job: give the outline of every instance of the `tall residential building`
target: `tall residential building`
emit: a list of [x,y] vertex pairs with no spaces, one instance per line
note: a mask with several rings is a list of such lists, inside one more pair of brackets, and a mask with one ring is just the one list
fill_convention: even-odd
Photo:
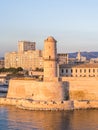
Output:
[[35,50],[35,46],[36,44],[35,42],[19,41],[18,44],[18,52],[10,52],[5,54],[5,68],[15,67],[13,68],[22,67],[23,69],[30,70],[35,70],[37,68],[43,68],[43,51],[39,50]]
[[36,43],[35,42],[25,41],[18,41],[18,52],[21,53],[25,51],[31,50],[35,50],[36,48]]
[[6,53],[5,56],[5,68],[9,68],[12,67],[16,68],[21,67],[24,69],[29,70],[35,70],[37,68],[43,68],[43,59],[42,55],[44,55],[41,53],[44,53],[40,50],[37,50],[33,51],[27,51],[22,53],[14,52]]

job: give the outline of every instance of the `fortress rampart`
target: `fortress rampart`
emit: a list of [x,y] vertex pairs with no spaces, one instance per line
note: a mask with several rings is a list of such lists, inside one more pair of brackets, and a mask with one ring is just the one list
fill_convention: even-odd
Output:
[[25,98],[36,100],[46,101],[50,101],[54,100],[56,101],[60,101],[64,100],[65,93],[65,89],[64,85],[65,87],[64,83],[59,81],[60,82],[53,81],[49,82],[51,81],[43,82],[39,81],[25,80],[12,79],[11,81],[10,79],[9,87],[8,91],[7,98],[22,98],[27,99]]
[[48,81],[44,82],[28,80],[24,80],[12,79],[9,84],[9,87],[7,97],[20,98],[26,98],[36,100],[43,100],[47,101],[56,100],[61,101],[67,98],[67,99],[72,100],[98,100],[98,78],[92,77],[63,77],[62,80],[64,82],[58,81],[60,82],[54,81]]
[[98,78],[96,77],[64,77],[63,76],[62,81],[65,81],[66,85],[67,93],[70,100],[98,100]]

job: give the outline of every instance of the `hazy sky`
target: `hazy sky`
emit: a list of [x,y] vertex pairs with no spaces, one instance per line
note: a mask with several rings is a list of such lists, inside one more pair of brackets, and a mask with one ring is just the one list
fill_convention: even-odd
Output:
[[49,36],[54,36],[54,37],[58,42],[57,47],[58,45],[58,52],[63,52],[63,53],[79,51],[98,51],[98,0],[0,0],[0,56],[4,55],[6,51],[15,51],[17,50],[17,46],[18,40],[24,40],[35,41],[37,44],[37,48],[42,50],[43,46],[44,40],[45,39]]

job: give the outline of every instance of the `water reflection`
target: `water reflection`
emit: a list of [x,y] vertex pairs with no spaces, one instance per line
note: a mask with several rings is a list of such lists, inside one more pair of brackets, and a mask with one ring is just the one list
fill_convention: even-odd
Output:
[[9,125],[10,126],[13,128],[14,127],[18,128],[19,126],[21,129],[25,129],[25,130],[29,129],[33,129],[48,130],[64,130],[65,128],[68,129],[70,125],[70,120],[67,112],[62,112],[58,111],[60,112],[52,111],[28,111],[17,109],[15,110],[14,108],[10,108],[12,109],[9,109],[8,118],[10,120]]
[[14,107],[7,107],[1,106],[0,109],[0,130],[35,130],[98,130],[98,110],[90,110],[72,111],[29,111],[18,109],[17,109]]

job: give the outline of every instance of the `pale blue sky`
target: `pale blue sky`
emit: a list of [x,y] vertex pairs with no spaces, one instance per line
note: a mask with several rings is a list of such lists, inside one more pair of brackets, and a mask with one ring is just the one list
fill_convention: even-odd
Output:
[[55,38],[58,42],[58,52],[63,52],[63,53],[79,51],[98,51],[98,0],[0,0],[0,56],[4,55],[6,51],[15,51],[17,50],[17,46],[18,40],[25,40],[34,41],[37,43],[37,47],[38,49],[42,49],[43,47],[44,39],[51,35],[55,37]]

